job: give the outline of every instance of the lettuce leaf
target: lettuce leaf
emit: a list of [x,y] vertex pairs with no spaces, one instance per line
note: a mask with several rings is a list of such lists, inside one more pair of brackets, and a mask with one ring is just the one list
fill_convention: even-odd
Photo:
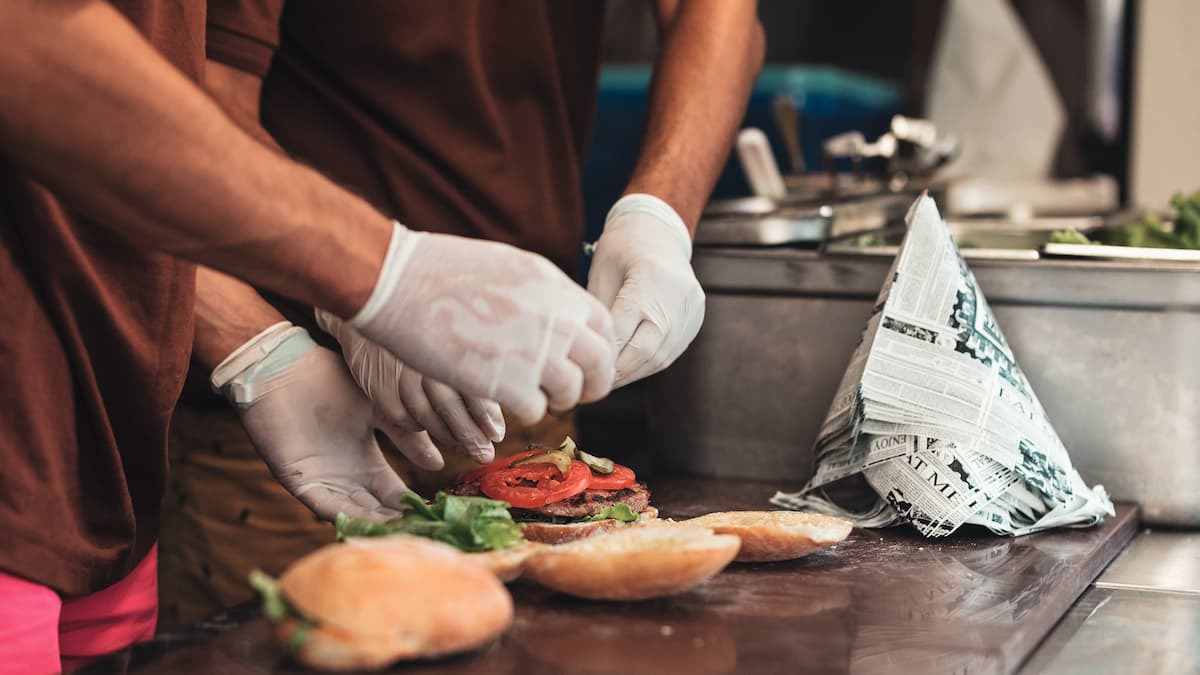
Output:
[[631,508],[625,503],[619,503],[606,507],[596,514],[585,519],[586,522],[614,519],[623,522],[635,522],[639,519],[639,515],[633,512]]
[[521,543],[524,539],[519,526],[512,518],[506,502],[479,497],[462,497],[438,492],[430,505],[412,492],[402,498],[410,508],[401,517],[381,523],[374,523],[355,517],[340,513],[335,522],[338,542],[350,537],[373,537],[403,534],[426,537],[449,544],[466,552],[475,552],[507,548]]
[[599,521],[609,519],[613,519],[623,522],[636,522],[641,517],[626,504],[618,503],[604,508],[594,515],[586,517],[551,516],[531,511],[519,511],[515,518],[520,522],[532,522],[552,524],[568,524]]
[[261,595],[263,602],[262,614],[272,621],[279,621],[293,613],[289,605],[283,597],[276,580],[260,570],[256,569],[249,574],[249,584]]

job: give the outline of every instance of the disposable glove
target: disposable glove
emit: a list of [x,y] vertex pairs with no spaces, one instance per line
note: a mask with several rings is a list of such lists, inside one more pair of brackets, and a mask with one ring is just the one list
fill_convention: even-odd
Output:
[[250,438],[278,481],[321,518],[332,521],[339,511],[377,521],[397,516],[403,507],[399,498],[409,490],[387,463],[374,437],[372,404],[354,382],[340,356],[315,344],[305,330],[282,321],[245,343],[214,370],[210,383],[233,403]]
[[397,224],[376,286],[363,308],[347,321],[361,333],[425,376],[444,383],[463,395],[494,400],[518,420],[531,425],[544,415],[548,405],[560,410],[603,397],[611,389],[615,358],[611,319],[606,308],[545,259],[505,244],[445,235],[413,232]]
[[595,246],[587,289],[611,310],[618,353],[615,386],[619,387],[658,372],[668,366],[686,350],[700,329],[705,312],[705,296],[690,264],[692,248],[690,236],[680,216],[664,201],[648,194],[629,194],[617,201],[608,214],[602,234]]
[[500,405],[494,401],[473,397],[464,397],[448,386],[425,377],[408,367],[346,323],[326,313],[317,316],[320,327],[338,339],[351,374],[374,405],[376,427],[383,431],[402,453],[421,469],[436,470],[444,468],[444,460],[430,437],[446,448],[458,448],[477,462],[488,463],[494,459],[495,449],[493,443],[503,440],[505,428]]

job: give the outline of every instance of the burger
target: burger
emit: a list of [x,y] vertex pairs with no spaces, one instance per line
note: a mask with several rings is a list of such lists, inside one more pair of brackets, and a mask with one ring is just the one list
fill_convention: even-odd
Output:
[[534,445],[525,451],[461,475],[457,484],[446,491],[450,494],[467,497],[484,497],[508,503],[513,520],[522,524],[524,537],[531,541],[554,544],[576,540],[657,516],[657,510],[650,505],[650,494],[644,483],[638,482],[632,470],[607,458],[592,455],[580,449],[568,436],[557,448]]

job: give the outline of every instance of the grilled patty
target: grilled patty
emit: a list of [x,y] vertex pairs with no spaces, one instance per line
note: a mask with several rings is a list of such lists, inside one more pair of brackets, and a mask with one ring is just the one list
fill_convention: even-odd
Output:
[[[643,512],[649,504],[650,493],[643,483],[637,483],[630,487],[617,490],[586,490],[568,499],[553,503],[532,511],[548,516],[582,518],[595,515],[608,506],[624,503],[635,513]],[[447,493],[462,496],[484,496],[480,489],[479,483],[475,481],[456,485],[446,490]]]

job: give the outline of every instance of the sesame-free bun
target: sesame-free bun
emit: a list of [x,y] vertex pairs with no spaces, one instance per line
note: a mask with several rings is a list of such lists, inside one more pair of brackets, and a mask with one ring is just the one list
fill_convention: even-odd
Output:
[[[297,612],[316,624],[294,656],[311,667],[333,670],[378,669],[398,660],[434,657],[472,649],[492,641],[513,622],[512,598],[494,574],[453,547],[423,538],[400,536],[377,539],[362,539],[326,546],[292,564],[279,579],[280,592]],[[287,619],[276,626],[277,637],[285,643],[301,625],[296,619]]]
[[789,511],[731,511],[711,513],[684,521],[684,523],[708,527],[719,533],[737,535],[741,540],[741,549],[736,559],[740,562],[763,562],[788,560],[802,557],[816,550],[844,540],[853,529],[852,524],[839,518],[820,514]]
[[709,528],[659,521],[623,528],[539,551],[526,562],[526,577],[553,590],[580,597],[604,600],[640,600],[673,594],[694,586],[714,576],[729,564],[737,554],[741,542],[736,536],[716,534]]
[[607,519],[599,521],[562,524],[556,524],[535,522],[523,523],[522,528],[523,534],[527,540],[547,544],[562,544],[586,538],[632,525],[643,523],[648,520],[657,518],[658,510],[654,507],[650,506],[639,514],[640,520],[633,523],[627,523],[613,519]]
[[482,565],[494,574],[497,578],[506,583],[513,581],[521,576],[525,564],[529,557],[546,545],[531,541],[527,541],[516,546],[498,550],[467,554],[468,559]]

